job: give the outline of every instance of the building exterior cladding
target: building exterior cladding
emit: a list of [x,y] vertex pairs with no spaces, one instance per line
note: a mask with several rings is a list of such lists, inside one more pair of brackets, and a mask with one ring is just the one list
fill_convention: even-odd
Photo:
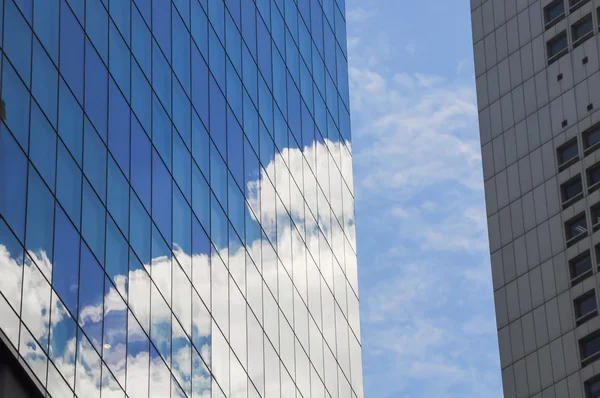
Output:
[[506,397],[600,397],[600,336],[600,319],[597,308],[600,255],[600,208],[599,173],[600,111],[600,84],[598,20],[600,15],[600,0],[471,0],[476,79],[484,179],[495,303],[504,393]]
[[6,115],[0,127],[0,335],[43,394],[58,397],[333,397],[363,397],[355,240],[344,0],[0,0],[1,93]]

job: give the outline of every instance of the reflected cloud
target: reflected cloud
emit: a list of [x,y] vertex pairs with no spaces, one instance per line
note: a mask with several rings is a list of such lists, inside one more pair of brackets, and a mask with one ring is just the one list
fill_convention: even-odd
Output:
[[[350,144],[326,140],[301,149],[283,149],[261,172],[257,180],[248,183],[247,211],[260,208],[260,218],[251,218],[246,222],[260,222],[265,232],[263,237],[239,246],[219,247],[211,253],[187,253],[176,243],[173,251],[155,256],[146,264],[137,264],[132,250],[128,274],[94,281],[102,293],[80,292],[78,314],[70,314],[51,287],[52,265],[45,252],[26,252],[24,259],[0,242],[0,291],[14,311],[20,311],[23,324],[19,351],[43,383],[60,395],[72,388],[79,397],[123,397],[125,392],[132,397],[180,395],[208,398],[214,381],[229,396],[246,395],[246,391],[256,389],[262,395],[269,391],[280,391],[280,380],[295,382],[301,393],[306,394],[323,380],[326,388],[333,393],[339,384],[353,387],[358,396],[362,397],[355,243],[354,206]],[[338,359],[330,367],[325,369],[321,364],[328,355]],[[9,330],[8,324],[0,321],[3,330]],[[311,371],[319,377],[308,377]]]

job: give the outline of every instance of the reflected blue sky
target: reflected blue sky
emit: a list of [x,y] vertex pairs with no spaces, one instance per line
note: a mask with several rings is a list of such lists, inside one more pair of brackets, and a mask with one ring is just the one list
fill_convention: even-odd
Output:
[[[12,279],[1,285],[0,323],[44,386],[60,397],[71,389],[79,396],[199,396],[274,396],[327,390],[333,396],[363,396],[358,309],[351,155],[343,16],[335,0],[302,2],[300,10],[291,0],[202,2],[196,0],[134,4],[133,8],[113,7],[114,1],[87,0],[85,16],[72,0],[60,0],[60,7],[48,11],[62,16],[33,29],[52,33],[28,49],[22,38],[4,40],[6,66],[3,70],[3,95],[9,102],[10,122],[0,127],[0,143],[15,175],[0,172],[0,272]],[[30,10],[14,0],[2,0],[14,29],[29,34]],[[56,61],[57,47],[64,58],[85,66],[83,73]],[[188,29],[195,41],[192,50],[175,37]],[[17,112],[31,113],[31,127],[16,118]],[[46,92],[58,93],[58,103],[47,98]],[[84,23],[87,35],[83,39],[80,23]],[[14,184],[14,198],[7,188]]]

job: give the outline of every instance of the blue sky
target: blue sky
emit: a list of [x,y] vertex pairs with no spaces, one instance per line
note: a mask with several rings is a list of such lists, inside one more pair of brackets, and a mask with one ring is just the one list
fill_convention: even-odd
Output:
[[469,1],[346,0],[347,10],[356,206],[365,396],[374,398],[401,397],[501,397],[502,393],[489,260],[473,68]]

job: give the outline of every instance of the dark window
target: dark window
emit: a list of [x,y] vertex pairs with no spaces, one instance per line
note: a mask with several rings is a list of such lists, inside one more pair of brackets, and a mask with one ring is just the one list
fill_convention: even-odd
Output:
[[588,0],[569,0],[570,11],[572,12],[586,3],[590,1]]
[[548,28],[564,18],[565,14],[564,0],[556,0],[544,8],[544,16],[545,20],[546,28]]
[[587,226],[585,214],[586,213],[582,212],[565,223],[565,231],[567,243],[567,247],[571,245],[583,237],[587,234]]
[[594,290],[592,290],[575,299],[574,304],[575,316],[576,320],[576,324],[579,325],[585,322],[596,315],[597,315],[597,304]]
[[600,352],[600,332],[595,333],[586,337],[579,341],[580,357],[582,362],[582,366],[585,366],[590,363],[597,359]]
[[592,273],[592,267],[591,258],[589,250],[586,250],[585,252],[570,260],[569,263],[570,274],[572,285],[573,285],[584,279]]
[[577,142],[576,138],[575,138],[560,146],[557,150],[557,155],[559,167],[559,171],[565,168],[573,162],[577,160],[578,156],[578,149]]
[[596,377],[594,378],[586,381],[585,384],[585,388],[586,398],[600,398],[600,377]]
[[547,42],[547,47],[548,59],[550,63],[554,62],[557,59],[568,52],[568,43],[566,31],[564,31],[559,34]]
[[592,15],[588,14],[587,16],[575,23],[572,27],[572,34],[573,46],[575,47],[582,42],[588,38],[593,34],[593,26]]
[[593,189],[595,184],[599,182],[600,182],[600,163],[597,164],[587,169],[588,187],[591,191]]
[[600,142],[600,123],[588,129],[582,133],[584,148],[585,152],[589,152],[597,147]]
[[581,176],[577,174],[577,176],[569,180],[561,185],[561,192],[563,205],[566,206],[576,200],[581,196],[583,189],[582,185]]

